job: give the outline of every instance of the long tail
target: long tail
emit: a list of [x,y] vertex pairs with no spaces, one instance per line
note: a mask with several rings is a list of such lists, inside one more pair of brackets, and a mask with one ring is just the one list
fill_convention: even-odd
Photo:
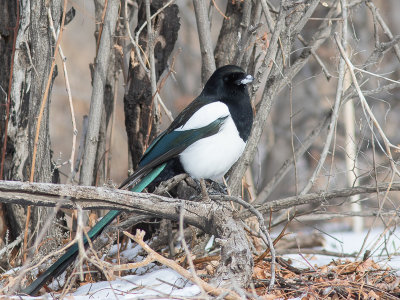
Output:
[[[28,287],[21,291],[21,293],[30,295],[34,295],[47,281],[59,275],[74,261],[77,256],[79,252],[78,244],[76,243],[69,248],[67,252],[63,255],[50,267],[41,275],[30,285]],[[99,236],[103,229],[111,223],[121,212],[117,210],[111,210],[88,232],[88,236],[92,241]],[[131,191],[136,192],[140,192],[148,186],[161,172],[165,168],[166,162],[154,169],[141,180],[136,186],[131,189]],[[83,241],[85,246],[89,243],[85,237]]]

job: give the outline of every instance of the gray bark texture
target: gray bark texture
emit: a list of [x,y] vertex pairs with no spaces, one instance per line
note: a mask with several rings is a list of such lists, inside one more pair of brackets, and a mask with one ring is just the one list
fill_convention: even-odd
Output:
[[93,85],[89,116],[89,125],[85,143],[85,148],[80,176],[80,183],[84,185],[91,185],[93,182],[93,177],[95,168],[96,156],[98,148],[99,136],[100,129],[102,122],[105,89],[111,50],[113,46],[113,38],[118,17],[119,1],[116,0],[108,1],[105,15],[102,33],[100,39],[99,46],[94,67],[93,78]]
[[[128,90],[124,98],[125,123],[128,139],[129,151],[132,162],[132,168],[136,167],[146,147],[146,141],[151,142],[152,138],[157,134],[155,123],[156,118],[152,118],[152,100],[150,78],[139,64],[130,67],[127,84]],[[154,51],[155,61],[155,70],[157,82],[167,66],[168,60],[176,42],[180,26],[178,14],[179,10],[177,5],[174,4],[167,7],[153,19],[154,34],[156,34],[156,39]],[[145,4],[142,0],[138,5],[138,21],[136,30],[131,29],[132,33],[137,31],[146,19],[145,15]],[[147,30],[145,27],[139,37],[139,45],[148,52],[147,39]],[[169,1],[157,0],[150,3],[151,14],[153,14]],[[149,137],[149,131],[150,125],[152,129]]]
[[[113,105],[115,88],[115,79],[118,75],[118,71],[121,67],[119,57],[113,46],[110,53],[110,54],[105,81],[103,101],[103,106],[100,125],[96,155],[96,158],[94,166],[93,180],[92,185],[101,186],[107,181],[106,174],[106,139],[107,130],[113,111]],[[98,41],[101,28],[101,20],[104,8],[104,0],[94,1],[95,5],[96,27],[96,34],[95,32],[96,40]],[[119,31],[117,25],[114,36],[123,36]],[[120,40],[114,38],[113,44],[119,44]]]
[[233,63],[237,47],[239,37],[237,31],[240,27],[240,23],[242,19],[243,6],[243,2],[238,1],[232,2],[234,1],[228,1],[226,10],[225,14],[227,17],[223,22],[216,45],[214,53],[215,61],[217,67],[220,67],[229,64]]
[[213,49],[210,28],[210,23],[208,18],[206,0],[194,0],[193,3],[194,6],[197,25],[200,44],[200,48],[202,60],[202,80],[203,86],[211,75],[212,75],[216,68],[215,61],[213,54]]
[[[7,96],[9,83],[10,72],[14,42],[14,38],[16,38],[17,8],[17,3],[14,1],[1,1],[0,4],[0,66],[2,66],[0,74],[0,98],[2,104],[6,104],[8,100]],[[3,204],[0,204],[0,247],[4,246],[4,241],[8,226],[6,217],[4,212],[5,208]],[[4,143],[4,135],[6,123],[6,105],[0,105],[0,130],[2,138],[2,146]],[[12,29],[15,28],[15,31]],[[5,167],[9,168],[10,166]],[[1,174],[2,178],[3,174]]]
[[[55,42],[49,29],[47,8],[49,4],[54,22],[57,31],[61,23],[62,5],[62,0],[55,0],[48,4],[46,0],[38,1],[20,0],[19,5],[20,17],[17,23],[16,5],[13,1],[3,1],[2,3],[0,27],[9,29],[5,31],[1,30],[1,34],[8,37],[1,44],[1,56],[5,63],[0,65],[1,73],[8,77],[11,69],[12,45],[13,41],[10,33],[12,29],[17,24],[18,29],[15,44],[15,51],[13,63],[13,73],[10,92],[10,109],[8,118],[3,106],[1,110],[1,131],[2,143],[5,138],[4,122],[8,119],[7,141],[5,157],[3,178],[14,180],[27,180],[30,173],[35,136],[37,125],[37,119],[49,76],[52,76],[52,82],[56,74],[56,68],[53,74],[49,74],[54,51]],[[49,133],[49,111],[50,99],[48,99],[41,123],[37,148],[36,164],[34,176],[34,180],[40,182],[57,182],[57,177],[52,166]],[[6,205],[6,216],[12,238],[20,235],[25,226],[26,207],[16,205],[10,206]],[[52,211],[45,208],[33,208],[32,213],[30,238],[32,239]],[[1,74],[0,78],[1,86],[8,86],[8,78]],[[51,95],[52,83],[48,94]]]

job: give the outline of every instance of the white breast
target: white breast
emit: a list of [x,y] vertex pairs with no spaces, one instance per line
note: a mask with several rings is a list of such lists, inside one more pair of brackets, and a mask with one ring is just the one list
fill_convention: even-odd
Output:
[[[225,120],[218,133],[209,137],[201,139],[188,147],[180,155],[180,160],[185,170],[191,177],[199,179],[202,178],[220,181],[225,174],[238,159],[241,155],[245,147],[245,143],[240,137],[234,122],[229,114],[229,110],[227,106],[219,101],[205,106],[193,115],[191,119],[182,127],[178,130],[186,130],[196,128],[203,127],[220,117],[229,115],[229,117]],[[199,113],[203,109],[209,113],[205,115],[201,118]],[[191,127],[201,124],[201,126]],[[226,112],[226,115],[220,113]]]

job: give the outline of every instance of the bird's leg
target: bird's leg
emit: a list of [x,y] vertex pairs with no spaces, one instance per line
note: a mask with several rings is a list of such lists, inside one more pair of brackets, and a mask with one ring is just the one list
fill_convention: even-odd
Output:
[[228,185],[226,180],[224,176],[223,175],[222,179],[224,186],[225,184],[227,194],[230,195],[231,195],[231,193]]
[[201,193],[202,195],[202,200],[205,201],[210,201],[209,195],[208,194],[205,180],[202,177],[200,180]]
[[[225,185],[227,193],[230,197],[231,193],[226,180],[225,177],[222,177],[223,184]],[[231,201],[230,200],[231,206],[234,210],[235,208],[234,203]]]

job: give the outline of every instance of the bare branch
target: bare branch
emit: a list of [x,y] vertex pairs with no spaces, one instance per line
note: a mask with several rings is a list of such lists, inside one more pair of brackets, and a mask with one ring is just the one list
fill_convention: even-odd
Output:
[[[381,26],[386,36],[391,40],[395,39],[391,31],[383,19],[378,10],[372,1],[366,1],[366,5],[370,8],[371,12],[375,15],[377,20]],[[394,50],[399,61],[400,61],[400,48],[398,44],[394,45]]]
[[[253,123],[253,126],[250,137],[248,141],[244,152],[239,162],[235,164],[231,170],[228,184],[230,188],[232,195],[238,195],[240,190],[240,183],[245,172],[253,157],[267,117],[272,105],[272,97],[268,98],[263,96],[256,117]],[[280,34],[284,29],[285,11],[282,5],[278,19],[275,25],[274,32],[271,39],[270,46],[265,56],[262,64],[259,68],[256,77],[256,83],[253,84],[252,94],[254,95],[261,83],[262,78],[268,77],[271,70],[271,63],[278,51],[278,41]]]
[[[77,203],[84,209],[116,209],[143,213],[178,221],[179,217],[178,212],[183,200],[185,204],[185,222],[208,232],[213,229],[209,227],[212,220],[211,212],[221,208],[217,200],[238,202],[237,197],[229,196],[209,196],[214,202],[198,202],[160,196],[152,194],[140,193],[135,193],[123,190],[88,186],[83,186],[43,183],[35,183],[12,181],[0,181],[0,202],[24,205],[33,205],[53,207],[62,202],[61,208],[76,208]],[[329,191],[325,192],[312,193],[301,196],[294,196],[270,201],[264,204],[255,206],[262,213],[276,211],[294,206],[316,203],[323,203],[330,200],[360,194],[367,194],[376,193],[377,189],[386,193],[386,191],[400,191],[400,181],[391,183],[381,183],[376,186],[360,186]],[[241,217],[246,218],[254,215],[247,210],[241,213]],[[227,206],[223,208],[224,213],[229,213],[233,210]]]
[[[76,139],[78,132],[77,130],[75,117],[74,108],[72,100],[71,90],[69,80],[69,78],[66,65],[66,58],[63,52],[61,45],[59,44],[58,46],[59,50],[59,54],[62,61],[64,76],[66,89],[67,91],[68,99],[71,113],[71,117],[73,133],[71,152],[70,158],[69,160],[71,173],[70,175],[71,177],[74,171],[74,162],[76,143]],[[54,39],[57,40],[57,36],[55,31],[50,7],[48,7],[47,14],[48,12],[48,17],[51,31]]]
[[[259,206],[255,206],[255,208],[264,213],[272,211],[277,211],[283,209],[306,204],[321,203],[327,202],[329,200],[338,198],[343,197],[348,197],[359,194],[363,194],[376,193],[377,189],[377,186],[358,186],[356,187],[346,188],[342,189],[325,192],[325,191],[298,196],[293,196],[281,199],[269,201],[266,203]],[[392,184],[388,183],[384,183],[378,184],[379,190],[383,190],[384,194],[389,187],[390,191],[400,191],[400,182],[393,182]],[[252,215],[249,211],[244,211],[241,215],[241,217],[246,218]],[[230,196],[224,196],[223,199],[230,202]]]
[[199,284],[200,288],[203,289],[209,293],[216,296],[223,294],[225,295],[226,299],[241,299],[237,294],[233,292],[226,289],[221,288],[217,288],[205,282],[190,272],[179,265],[174,261],[166,258],[156,252],[147,245],[143,240],[145,232],[143,231],[137,231],[136,235],[134,236],[129,233],[125,231],[124,234],[135,241],[137,243],[147,252],[152,259],[156,260],[160,263],[167,266],[180,274],[194,283]]
[[[257,107],[257,114],[254,121],[252,131],[244,152],[241,158],[232,168],[230,172],[229,185],[233,195],[238,195],[241,180],[245,171],[250,164],[255,154],[259,140],[273,104],[274,98],[285,85],[289,81],[299,72],[308,61],[311,55],[310,49],[317,49],[327,39],[331,36],[331,32],[336,28],[327,22],[321,25],[319,29],[314,35],[309,45],[309,49],[304,50],[297,60],[288,68],[285,69],[281,77],[275,76],[267,83],[267,88],[265,88],[260,102]],[[278,18],[267,54],[262,65],[258,70],[257,75],[257,82],[253,84],[253,94],[256,92],[260,84],[262,76],[265,74],[269,75],[270,69],[266,67],[271,63],[271,59],[276,55],[269,55],[271,49],[275,49],[274,53],[276,54],[277,50],[277,43],[279,34],[283,30],[284,22],[280,21],[281,17],[284,21],[284,13],[283,16]],[[328,13],[329,17],[332,14]]]
[[269,196],[289,171],[292,169],[293,165],[294,157],[298,158],[302,156],[308,149],[317,137],[320,135],[321,131],[326,129],[330,122],[332,115],[330,111],[323,120],[315,127],[307,138],[301,144],[296,150],[292,156],[284,162],[282,166],[274,176],[263,189],[258,195],[256,200],[255,200],[254,204],[261,204],[262,202],[267,200]]
[[211,43],[212,39],[211,40],[210,26],[206,7],[205,0],[193,0],[198,31],[202,61],[202,83],[204,84],[208,78],[212,75],[216,68],[215,62],[213,54],[213,48]]
[[93,180],[93,176],[98,140],[101,118],[103,107],[104,89],[109,58],[112,45],[112,38],[114,34],[116,24],[118,17],[118,10],[120,1],[116,0],[108,0],[107,8],[97,56],[96,59],[93,81],[93,85],[89,116],[89,125],[85,145],[85,150],[83,158],[80,180],[81,184],[86,185],[91,185]]
[[[400,176],[400,173],[397,168],[394,162],[391,152],[391,148],[396,150],[400,150],[400,147],[392,144],[387,137],[385,133],[376,119],[372,111],[361,90],[354,72],[354,67],[353,65],[347,56],[340,41],[338,39],[337,35],[335,35],[335,40],[338,46],[341,55],[345,61],[349,70],[352,80],[357,92],[364,111],[364,113],[367,118],[371,118],[374,126],[376,127],[384,142],[386,153],[390,161],[392,168],[393,172]],[[370,127],[372,132],[373,132],[372,124],[369,122]]]
[[153,101],[153,107],[154,115],[157,125],[160,115],[159,110],[158,99],[155,94],[158,94],[157,87],[157,83],[155,67],[154,48],[155,44],[156,34],[152,29],[151,20],[150,4],[150,0],[145,0],[146,13],[147,31],[148,41],[148,45],[147,50],[148,48],[149,65],[150,63],[149,69],[150,73],[151,93]]

